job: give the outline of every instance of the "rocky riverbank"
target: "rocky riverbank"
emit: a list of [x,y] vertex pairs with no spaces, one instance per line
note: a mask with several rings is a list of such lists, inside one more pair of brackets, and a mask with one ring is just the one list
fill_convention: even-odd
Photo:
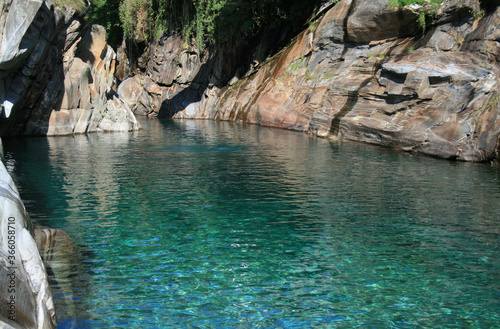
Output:
[[202,56],[176,36],[167,36],[151,47],[138,64],[143,72],[125,80],[118,88],[119,96],[139,115],[157,115],[178,118],[229,120],[297,130],[321,136],[371,143],[444,158],[471,161],[489,161],[495,158],[500,145],[499,65],[500,55],[499,33],[500,9],[492,1],[445,1],[437,7],[430,4],[405,7],[391,6],[389,0],[364,1],[360,0],[343,0],[327,8],[310,22],[310,26],[277,54],[267,58],[258,57],[270,46],[263,41],[253,49],[252,57],[254,61],[246,72],[234,58],[240,54],[223,49],[212,55]]
[[0,260],[0,328],[55,328],[56,324],[54,305],[46,271],[34,239],[34,233],[29,216],[26,211],[16,188],[2,161],[0,163],[0,251],[1,255]]
[[[439,6],[430,3],[402,7],[389,0],[352,0],[328,1],[312,15],[308,26],[290,41],[289,30],[263,30],[255,40],[237,39],[202,52],[178,35],[164,35],[156,43],[146,44],[142,53],[132,53],[123,47],[116,52],[107,44],[104,27],[89,24],[81,17],[85,14],[68,7],[57,8],[48,0],[0,0],[0,136],[64,135],[102,131],[127,131],[140,129],[134,115],[149,115],[176,118],[226,120],[284,128],[308,133],[323,137],[365,142],[443,158],[467,161],[491,161],[498,157],[500,146],[500,8],[494,0],[444,0]],[[1,302],[0,325],[7,328],[55,328],[55,316],[45,270],[34,241],[34,232],[18,193],[4,165],[0,163],[0,248],[2,252],[0,259]],[[70,240],[61,232],[49,230],[38,236],[38,240],[50,245],[57,237],[66,244]],[[15,286],[16,318],[10,318],[11,276]],[[15,258],[10,258],[11,245],[15,245]],[[115,74],[124,81],[117,87]]]

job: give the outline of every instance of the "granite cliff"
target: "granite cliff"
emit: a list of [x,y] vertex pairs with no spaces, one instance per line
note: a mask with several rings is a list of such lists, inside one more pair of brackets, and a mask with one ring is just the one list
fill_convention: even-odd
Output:
[[[114,91],[116,54],[106,42],[106,33],[103,27],[89,24],[81,18],[82,14],[69,7],[57,8],[48,0],[1,0],[0,8],[0,137],[23,135],[62,135],[102,131],[126,131],[140,129],[135,117]],[[68,249],[68,239],[63,232],[56,230],[35,230],[26,211],[16,188],[3,163],[0,160],[0,328],[55,328],[56,320],[54,307],[44,262],[40,256],[38,248],[45,254],[45,261],[50,265],[47,253],[53,256],[55,250]],[[3,152],[0,138],[0,155]]]
[[106,33],[103,27],[89,24],[81,18],[82,14],[69,7],[57,8],[48,0],[3,0],[0,21],[0,136],[15,135],[62,135],[100,131],[120,131],[137,130],[139,126],[130,110],[116,95],[113,89],[115,81],[114,75],[116,59],[115,51],[106,42]]
[[322,136],[371,143],[448,159],[471,161],[490,161],[498,155],[500,127],[499,81],[500,41],[500,10],[494,1],[462,0],[448,0],[439,5],[427,4],[401,7],[392,5],[389,0],[343,0],[336,3],[327,4],[311,19],[310,26],[279,52],[266,58],[271,45],[262,41],[245,56],[253,59],[252,63],[241,61],[241,53],[223,48],[211,54],[200,54],[177,36],[166,36],[150,48],[135,65],[142,72],[126,79],[119,86],[118,93],[137,115],[156,115],[178,118],[229,120],[296,130]]
[[[133,114],[195,119],[228,120],[290,129],[324,137],[366,142],[443,158],[470,161],[490,161],[498,157],[500,146],[500,28],[500,8],[494,0],[445,0],[439,5],[394,6],[391,0],[344,0],[327,2],[311,16],[310,24],[288,44],[289,35],[282,31],[258,35],[256,40],[238,40],[201,53],[178,35],[165,35],[138,55],[119,49],[119,55],[106,43],[104,27],[89,24],[82,19],[83,13],[67,7],[57,8],[48,0],[0,0],[0,136],[39,135],[61,135],[102,131],[122,131],[140,129]],[[1,302],[0,326],[7,328],[55,328],[55,315],[45,269],[36,247],[35,240],[43,252],[58,239],[67,244],[70,239],[58,230],[41,230],[37,236],[15,187],[4,166],[0,163],[0,251]],[[11,275],[16,287],[16,317],[12,320],[9,310]],[[9,258],[10,247],[15,239],[15,258]],[[123,81],[117,88],[115,74]]]
[[2,161],[0,161],[0,281],[0,327],[8,329],[13,328],[36,328],[40,329],[55,328],[56,324],[55,310],[44,264],[38,252],[34,238],[35,234],[29,217],[22,202],[16,187],[8,173]]

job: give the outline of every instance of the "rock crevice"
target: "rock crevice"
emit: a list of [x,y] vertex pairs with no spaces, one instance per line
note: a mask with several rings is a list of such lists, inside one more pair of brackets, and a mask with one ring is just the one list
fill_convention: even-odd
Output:
[[[103,27],[86,23],[69,8],[65,7],[66,12],[55,9],[49,0],[8,0],[9,10],[2,12],[0,22],[5,21],[5,27],[0,36],[1,41],[0,68],[0,136],[15,135],[62,135],[100,131],[125,131],[139,129],[139,125],[130,109],[114,94],[116,55],[114,51],[106,42],[106,33]],[[116,125],[109,124],[116,121]]]
[[[124,81],[119,87],[119,93],[137,114],[162,115],[178,118],[229,120],[286,128],[314,134],[370,143],[452,159],[468,161],[489,161],[495,157],[500,131],[498,96],[500,92],[498,62],[500,51],[499,37],[500,9],[496,6],[484,12],[479,1],[445,1],[438,8],[431,5],[403,7],[392,7],[387,0],[341,0],[285,48],[264,62],[258,63],[243,74],[230,80],[227,86],[210,83],[212,75],[201,74],[211,70],[206,67],[214,64],[195,56],[196,60],[190,58],[179,37],[167,37],[161,45],[149,51],[159,55],[149,62],[144,73]],[[420,15],[426,15],[425,26],[418,22]]]

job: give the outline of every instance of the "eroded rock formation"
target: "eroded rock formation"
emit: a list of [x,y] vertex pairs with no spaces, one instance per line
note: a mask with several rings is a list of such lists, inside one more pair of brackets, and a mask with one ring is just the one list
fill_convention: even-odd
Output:
[[122,131],[137,130],[139,126],[132,112],[117,96],[113,89],[116,55],[114,51],[106,42],[106,33],[103,27],[91,25],[80,19],[73,9],[68,8],[56,9],[49,0],[4,0],[0,21],[0,108],[0,136],[9,135],[63,135],[99,131]]
[[[116,54],[111,47],[107,45],[104,28],[86,23],[69,7],[56,9],[49,0],[0,0],[0,136],[13,135],[61,135],[101,131],[124,131],[137,130],[139,126],[132,112],[114,91]],[[55,328],[56,324],[54,307],[45,268],[34,240],[34,234],[29,217],[14,185],[4,165],[0,164],[0,328]],[[47,254],[47,247],[56,245],[60,249],[68,249],[64,234],[46,234],[42,240],[40,234],[59,231],[39,231],[38,240],[50,241],[40,245],[42,253]],[[56,272],[58,260],[46,259],[52,270]],[[60,257],[53,253],[54,248],[50,248],[51,257]]]
[[223,87],[214,72],[210,76],[208,66],[216,67],[220,61],[203,60],[174,36],[164,39],[157,46],[143,73],[124,81],[117,91],[137,114],[156,114],[179,118],[231,120],[297,130],[319,135],[372,143],[445,158],[472,161],[490,161],[499,149],[500,119],[499,101],[500,11],[497,5],[486,1],[445,1],[438,8],[430,4],[424,6],[396,7],[389,5],[389,0],[342,0],[330,9],[278,54],[253,66],[243,75],[235,67]]

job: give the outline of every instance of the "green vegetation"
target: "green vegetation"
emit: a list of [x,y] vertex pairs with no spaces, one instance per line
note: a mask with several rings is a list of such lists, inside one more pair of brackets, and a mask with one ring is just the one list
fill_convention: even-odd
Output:
[[444,1],[442,0],[391,0],[389,3],[390,6],[397,6],[402,7],[411,5],[415,4],[419,4],[423,5],[428,4],[440,4]]
[[0,12],[8,12],[9,10],[10,4],[8,3],[1,3],[0,6]]
[[[89,21],[106,27],[110,44],[116,46],[123,37],[139,42],[147,40],[151,41],[157,39],[166,33],[171,34],[182,34],[187,42],[191,42],[201,51],[218,43],[231,42],[236,38],[252,38],[265,29],[273,29],[286,24],[298,30],[305,28],[304,24],[314,9],[321,4],[322,0],[305,1],[301,0],[154,0],[91,0],[91,8],[87,16]],[[82,0],[55,0],[59,1],[84,1]]]
[[69,7],[74,9],[77,13],[81,13],[85,10],[86,6],[86,2],[83,0],[52,0],[53,3],[56,8]]
[[487,107],[488,111],[493,111],[491,110],[498,106],[499,100],[499,95],[497,94],[495,94],[491,99],[488,104]]
[[306,66],[304,64],[305,56],[302,56],[297,59],[291,62],[285,69],[285,73],[290,74],[294,74],[295,72],[296,71]]
[[331,79],[335,77],[332,73],[328,72],[327,72],[321,77],[324,79]]
[[378,54],[376,55],[372,53],[368,53],[367,56],[368,59],[375,58],[379,58],[380,60],[384,60],[386,58],[386,54]]
[[422,5],[422,7],[418,9],[418,16],[417,21],[422,31],[425,32],[428,24],[428,22],[433,22],[437,13],[439,6],[444,0],[392,0],[389,2],[389,6],[402,7],[412,5]]
[[310,22],[309,25],[309,32],[314,32],[317,26],[318,21],[317,23],[317,21],[312,21],[314,22]]
[[311,73],[309,68],[307,68],[305,72],[305,76],[307,80],[318,81],[318,78],[316,77]]
[[123,31],[119,15],[119,5],[122,0],[90,0],[90,6],[89,11],[86,16],[86,19],[92,23],[101,25],[105,27],[107,32],[107,40],[110,45],[115,48],[120,44],[123,38]]
[[119,11],[119,16],[122,23],[124,35],[125,35],[131,39],[138,41],[143,41],[149,39],[151,26],[150,17],[152,14],[152,2],[145,0],[125,0],[120,4]]
[[479,19],[483,18],[485,14],[485,10],[481,9],[483,10],[475,11],[474,13],[474,17],[479,20]]

